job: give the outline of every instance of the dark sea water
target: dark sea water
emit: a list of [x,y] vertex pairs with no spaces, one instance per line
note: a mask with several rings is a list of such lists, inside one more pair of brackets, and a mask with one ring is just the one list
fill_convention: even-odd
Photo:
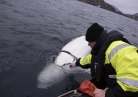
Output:
[[73,75],[70,77],[74,78],[74,81],[72,81],[68,78],[64,81],[53,86],[47,89],[42,89],[37,87],[37,79],[39,74],[45,66],[49,63],[54,62],[54,58],[58,53],[61,48],[74,38],[79,36],[84,35],[87,29],[92,23],[97,22],[102,25],[105,29],[109,31],[113,30],[117,30],[124,34],[131,42],[133,44],[138,47],[138,21],[133,20],[129,18],[113,13],[100,8],[95,7],[91,5],[74,0],[0,0],[0,97],[56,97],[61,94],[71,89],[77,87],[69,87],[74,84],[75,80]]

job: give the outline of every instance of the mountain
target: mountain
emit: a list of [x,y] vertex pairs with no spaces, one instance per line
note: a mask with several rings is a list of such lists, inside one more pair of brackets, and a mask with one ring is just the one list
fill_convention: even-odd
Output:
[[138,13],[137,13],[135,14],[134,15],[134,16],[138,16]]
[[77,1],[81,1],[95,6],[108,10],[116,13],[130,18],[138,21],[138,13],[133,15],[127,14],[122,13],[121,11],[114,6],[109,4],[105,2],[103,1],[105,0],[79,0]]
[[123,13],[118,9],[118,8],[113,5],[111,5],[116,11],[117,12]]

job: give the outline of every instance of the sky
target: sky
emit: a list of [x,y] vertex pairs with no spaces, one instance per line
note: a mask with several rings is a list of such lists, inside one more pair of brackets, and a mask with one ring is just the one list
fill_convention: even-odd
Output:
[[107,3],[113,5],[117,8],[122,12],[126,14],[131,14],[132,15],[136,13],[138,13],[138,0],[103,0]]

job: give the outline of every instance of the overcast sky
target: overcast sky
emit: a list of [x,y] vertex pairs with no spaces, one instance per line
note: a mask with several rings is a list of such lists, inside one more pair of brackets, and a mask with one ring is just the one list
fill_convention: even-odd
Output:
[[126,14],[133,14],[138,13],[138,0],[103,0],[109,4],[113,5],[117,8],[122,12]]

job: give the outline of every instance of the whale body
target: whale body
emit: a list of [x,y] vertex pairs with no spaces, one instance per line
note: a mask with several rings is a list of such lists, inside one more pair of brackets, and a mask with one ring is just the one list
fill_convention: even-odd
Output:
[[[70,55],[64,52],[60,52],[56,58],[54,63],[48,64],[47,65],[40,73],[38,76],[38,83],[37,87],[40,88],[46,88],[50,87],[55,84],[63,80],[67,75],[67,74],[74,73],[90,73],[90,69],[83,69],[80,67],[76,67],[72,69],[68,66],[70,65],[63,65],[67,63],[72,63],[74,58]],[[84,57],[88,54],[90,53],[91,49],[88,45],[88,43],[85,39],[85,36],[82,36],[78,37],[74,39],[65,45],[62,49],[63,50],[64,50],[69,52],[78,58],[83,57]]]
[[[88,45],[88,43],[89,42],[85,41],[85,36],[82,36],[74,39],[62,48],[62,50],[68,51],[69,52],[78,58],[83,57],[84,57],[88,54],[90,53],[91,49]],[[56,57],[55,64],[56,64],[60,66],[61,66],[66,63],[72,63],[73,61],[72,55],[71,57],[69,54],[62,52],[60,52],[60,53],[57,58]]]

